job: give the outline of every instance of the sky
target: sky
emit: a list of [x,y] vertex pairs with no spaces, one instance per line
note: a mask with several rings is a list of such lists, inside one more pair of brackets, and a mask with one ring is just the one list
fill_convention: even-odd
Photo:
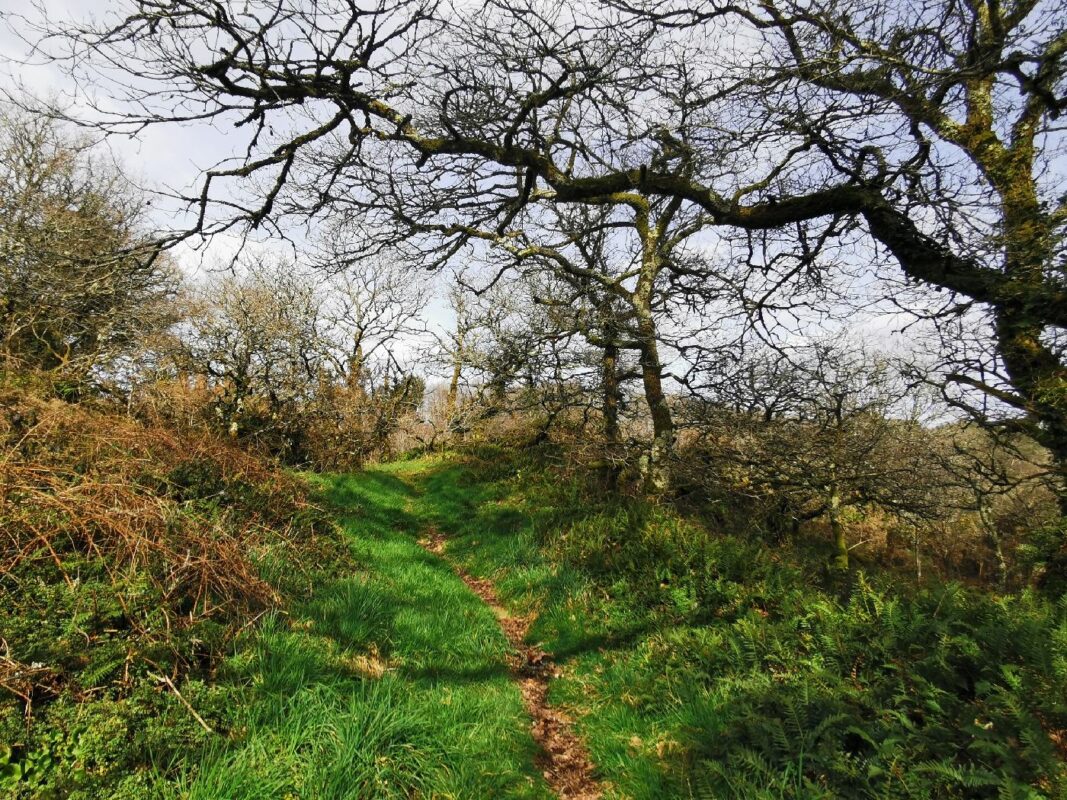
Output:
[[[113,136],[102,143],[138,185],[177,194],[196,193],[202,171],[235,154],[235,148],[244,142],[244,135],[233,136],[221,123],[172,123],[145,128],[135,136]],[[34,17],[36,11],[23,0],[0,0],[0,79],[6,86],[19,86],[40,97],[60,97],[76,112],[100,87],[78,85],[59,68],[31,55],[28,45],[11,28],[25,28],[20,16]],[[240,246],[248,256],[298,256],[292,245],[268,239],[245,244],[234,235],[222,234],[205,243],[179,245],[173,254],[185,273],[193,280],[230,263]],[[903,319],[882,314],[853,315],[849,323],[854,336],[864,339],[882,349],[908,349],[911,339],[896,332],[903,326]],[[120,0],[43,0],[48,16],[54,19],[100,17],[129,7]],[[435,328],[449,328],[453,318],[444,299],[443,281],[439,281],[439,289],[427,312],[427,322]],[[163,229],[180,226],[180,218],[173,213],[174,203],[161,198],[153,204],[156,223]],[[302,231],[292,232],[297,248],[304,242]]]
[[[96,145],[111,155],[123,168],[126,175],[143,189],[168,195],[198,194],[202,172],[237,154],[245,136],[233,136],[227,125],[217,122],[182,122],[156,125],[139,130],[135,135],[113,134]],[[77,82],[62,68],[34,55],[30,45],[19,33],[27,28],[25,20],[41,19],[41,15],[24,0],[0,0],[0,81],[18,93],[58,101],[73,116],[85,115],[89,98],[105,107],[121,107],[107,96],[108,88]],[[190,273],[229,262],[243,242],[238,237],[223,234],[205,243],[190,243],[180,246],[175,254]],[[50,20],[76,19],[84,21],[101,18],[129,10],[130,3],[119,0],[44,0],[41,4]],[[158,195],[153,204],[154,221],[162,229],[181,228],[182,218],[176,201]],[[293,248],[269,240],[251,244],[252,254],[293,254]]]
[[[114,135],[99,143],[120,165],[133,182],[147,190],[175,194],[197,193],[203,171],[234,155],[245,136],[234,136],[221,124],[184,122],[152,126],[139,131],[136,136]],[[102,88],[76,84],[64,70],[33,55],[30,46],[16,31],[25,29],[24,18],[40,18],[26,0],[0,0],[0,82],[9,87],[20,87],[30,94],[42,98],[60,97],[65,105],[76,113],[90,95],[100,100]],[[194,282],[230,266],[239,250],[246,258],[300,257],[293,244],[270,238],[247,239],[224,233],[205,241],[190,241],[179,244],[171,253],[183,271]],[[130,7],[119,0],[44,0],[45,11],[52,20],[100,18]],[[454,319],[444,297],[443,282],[426,310],[427,324],[440,329],[450,328]],[[153,219],[160,229],[180,228],[182,217],[175,212],[175,202],[160,197],[153,202]],[[297,229],[290,232],[298,248],[306,236]]]

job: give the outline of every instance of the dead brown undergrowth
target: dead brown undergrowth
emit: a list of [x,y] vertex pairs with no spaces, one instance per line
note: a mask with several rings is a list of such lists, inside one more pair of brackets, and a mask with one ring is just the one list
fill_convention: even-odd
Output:
[[[85,558],[103,567],[117,587],[147,581],[160,597],[165,629],[185,626],[205,617],[224,617],[233,622],[280,602],[276,588],[263,577],[255,559],[269,547],[280,547],[315,535],[315,511],[302,484],[274,469],[269,463],[213,436],[180,434],[140,422],[105,404],[71,404],[18,388],[0,387],[0,595],[34,590],[28,584],[42,579],[42,567],[73,588]],[[128,625],[138,626],[137,614],[129,613]],[[116,591],[120,603],[125,603],[124,591]]]

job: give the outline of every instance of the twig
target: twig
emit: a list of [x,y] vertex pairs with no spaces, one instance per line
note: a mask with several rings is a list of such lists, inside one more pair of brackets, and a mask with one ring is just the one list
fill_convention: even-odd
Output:
[[160,681],[166,684],[202,727],[210,734],[214,734],[215,732],[198,713],[193,707],[181,694],[175,685],[169,677],[165,675],[149,674],[152,678]]

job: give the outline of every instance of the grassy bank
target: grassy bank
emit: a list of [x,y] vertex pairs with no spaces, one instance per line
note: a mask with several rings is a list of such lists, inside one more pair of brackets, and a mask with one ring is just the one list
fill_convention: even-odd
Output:
[[[170,608],[151,578],[169,572],[147,563],[118,574],[113,555],[98,557],[71,544],[57,560],[32,557],[6,577],[5,596],[12,599],[0,612],[6,643],[24,675],[38,669],[40,688],[26,685],[35,705],[9,691],[0,702],[0,796],[22,798],[308,798],[540,798],[548,796],[534,764],[534,747],[519,693],[507,672],[508,645],[492,611],[473,595],[445,563],[416,544],[424,524],[414,490],[386,469],[352,476],[309,477],[321,515],[334,517],[327,548],[261,533],[249,564],[275,601],[258,611],[247,609],[234,630],[223,615],[197,616],[186,625],[161,621]],[[198,500],[175,504],[174,513],[232,515],[238,512]],[[282,490],[288,479],[276,474],[274,490]]]
[[0,637],[0,797],[155,797],[180,765],[217,739],[230,709],[240,702],[241,689],[217,680],[226,655],[242,647],[261,620],[309,597],[312,587],[352,569],[340,532],[310,497],[307,485],[226,441],[180,433],[132,419],[104,404],[69,404],[40,391],[4,384],[0,389]]
[[[491,610],[439,559],[417,544],[430,531],[446,535],[448,556],[473,575],[490,579],[514,613],[537,615],[529,637],[551,651],[561,671],[549,697],[573,715],[611,798],[1067,798],[1067,603],[1032,594],[998,597],[944,583],[915,588],[889,574],[858,575],[850,588],[824,586],[820,553],[801,543],[768,543],[722,535],[706,520],[634,498],[609,500],[580,478],[501,450],[482,453],[397,462],[354,475],[306,477],[316,503],[337,524],[311,538],[271,547],[267,530],[259,530],[249,563],[278,598],[259,611],[246,610],[236,628],[221,615],[164,632],[108,602],[118,575],[92,572],[75,550],[30,560],[37,582],[3,613],[4,635],[22,666],[38,662],[65,678],[48,696],[42,688],[28,726],[23,702],[9,693],[0,703],[3,741],[0,787],[14,797],[221,798],[547,798],[527,718],[507,665],[508,645]],[[245,506],[223,505],[185,470],[178,510],[234,520]],[[144,614],[162,597],[143,564],[120,589],[135,598],[133,576],[142,575]],[[70,585],[47,569],[79,569]]]
[[190,798],[298,797],[303,798],[538,798],[547,796],[533,768],[533,748],[519,695],[507,674],[507,644],[493,615],[442,562],[416,544],[420,523],[413,509],[414,491],[387,471],[372,471],[354,476],[317,479],[338,512],[360,571],[317,589],[310,601],[258,632],[255,643],[228,665],[228,681],[249,686],[241,707],[230,721],[236,741],[221,742],[185,775],[181,794]]
[[1033,595],[996,597],[951,585],[909,586],[889,575],[858,575],[847,597],[824,588],[819,556],[803,546],[771,545],[714,534],[699,520],[639,501],[603,501],[596,491],[527,462],[506,463],[496,456],[440,466],[421,477],[428,518],[452,536],[448,553],[475,574],[495,580],[503,598],[517,609],[540,614],[532,634],[565,666],[551,698],[575,711],[595,761],[619,798],[1067,797],[1064,763],[1067,732],[1067,603]]

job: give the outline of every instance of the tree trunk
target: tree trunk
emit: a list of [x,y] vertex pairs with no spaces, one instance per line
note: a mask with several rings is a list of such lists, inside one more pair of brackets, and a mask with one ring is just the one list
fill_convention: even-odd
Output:
[[828,508],[828,512],[834,548],[834,555],[831,562],[831,569],[836,572],[841,573],[847,572],[849,568],[849,551],[845,529],[840,519],[840,513],[841,499],[836,479],[832,479],[830,489]]
[[650,317],[639,322],[641,341],[639,353],[644,392],[653,425],[653,438],[649,454],[646,481],[648,488],[657,493],[667,492],[671,486],[671,463],[674,457],[675,431],[670,407],[662,386],[662,370],[654,328]]
[[979,506],[978,510],[979,518],[984,528],[997,563],[998,581],[998,590],[1004,593],[1007,589],[1008,577],[1008,566],[1004,552],[1000,534],[992,517],[988,505],[984,499],[979,499]]
[[645,395],[653,425],[653,437],[645,478],[648,489],[655,493],[665,493],[670,490],[672,483],[671,474],[675,448],[675,429],[668,401],[662,387],[662,366],[658,350],[658,338],[652,310],[656,279],[665,265],[664,254],[664,238],[674,215],[680,207],[680,199],[672,201],[654,225],[650,224],[647,206],[636,214],[635,224],[642,246],[641,269],[631,300],[635,312],[640,364]]
[[604,464],[601,471],[605,486],[610,490],[617,489],[621,472],[621,448],[619,424],[619,407],[622,403],[622,392],[619,382],[619,349],[618,332],[612,312],[610,298],[605,298],[599,309],[602,330],[604,335],[604,345],[601,355],[601,412],[604,416]]
[[1058,358],[1042,340],[1042,326],[1031,321],[1023,309],[998,309],[995,315],[995,329],[998,347],[1008,374],[1013,384],[1025,397],[1029,411],[1040,424],[1040,428],[1034,437],[1050,451],[1059,480],[1056,488],[1061,515],[1067,516],[1067,412],[1067,372],[1060,363]]
[[365,394],[364,383],[365,355],[362,345],[362,334],[355,336],[352,350],[349,358],[346,382],[348,388],[358,393],[361,397]]
[[603,426],[603,432],[605,443],[612,450],[618,446],[620,437],[619,420],[620,392],[618,373],[618,367],[619,347],[614,344],[608,344],[603,348],[602,365],[602,382],[603,396],[602,400]]
[[455,420],[458,404],[458,395],[459,387],[462,371],[462,361],[458,354],[454,357],[453,369],[446,398],[446,426],[451,430],[455,425]]
[[984,138],[975,133],[968,149],[1000,197],[1004,254],[1004,270],[1009,290],[993,307],[996,344],[1010,382],[1022,397],[1028,414],[1039,423],[1033,437],[1050,450],[1059,479],[1057,491],[1061,514],[1067,517],[1067,369],[1044,335],[1049,325],[1020,298],[1035,296],[1047,285],[1046,271],[1058,259],[1056,225],[1043,207],[1035,174],[1036,153],[1033,126],[1016,124],[1010,144],[1006,146],[995,137],[992,105],[993,81],[988,77],[985,83],[976,85],[971,91],[984,100],[982,122]]
[[[1061,514],[1067,517],[1067,369],[1043,336],[1046,326],[1021,301],[1004,301],[994,309],[994,326],[997,345],[1010,381],[1024,398],[1027,410],[1040,424],[1034,438],[1050,450],[1060,480],[1057,490]],[[1009,178],[999,180],[1005,235],[1005,271],[1011,283],[1036,288],[1043,284],[1045,266],[1054,260],[1053,235],[1042,212],[1032,176],[1025,166],[1013,163],[1014,170]]]
[[609,490],[617,488],[620,472],[620,437],[619,414],[621,395],[618,371],[619,347],[615,341],[614,332],[610,328],[605,331],[606,340],[602,353],[601,375],[602,395],[603,435],[605,448],[604,463],[601,470],[604,483]]

